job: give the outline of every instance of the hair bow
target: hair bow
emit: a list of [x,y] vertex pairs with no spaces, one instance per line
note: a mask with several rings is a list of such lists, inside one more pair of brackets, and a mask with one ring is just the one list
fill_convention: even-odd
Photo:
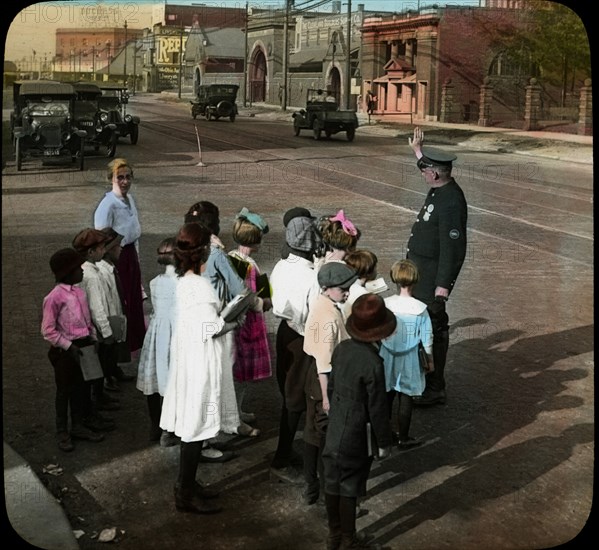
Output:
[[341,223],[342,228],[344,232],[352,236],[357,236],[357,230],[353,223],[348,219],[346,218],[343,210],[339,210],[337,214],[333,217],[329,218],[331,222],[338,221]]

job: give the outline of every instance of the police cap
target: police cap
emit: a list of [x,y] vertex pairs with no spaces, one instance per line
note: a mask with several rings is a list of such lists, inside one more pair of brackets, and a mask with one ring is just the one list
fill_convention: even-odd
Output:
[[423,156],[418,160],[417,164],[419,169],[430,168],[442,166],[451,167],[453,161],[457,159],[456,155],[437,149],[429,147],[423,147],[422,150]]

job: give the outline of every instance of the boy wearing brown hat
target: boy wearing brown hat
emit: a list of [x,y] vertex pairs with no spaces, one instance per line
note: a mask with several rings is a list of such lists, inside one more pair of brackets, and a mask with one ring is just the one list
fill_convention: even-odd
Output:
[[[97,264],[101,261],[106,251],[106,242],[108,238],[106,234],[93,228],[86,228],[78,233],[73,240],[73,248],[79,252],[86,260],[83,265],[83,277],[79,286],[85,291],[89,304],[92,320],[96,329],[101,348],[98,353],[105,379],[110,373],[111,365],[111,355],[110,351],[115,342],[109,319],[108,292]],[[84,422],[86,426],[95,431],[108,431],[114,429],[114,422],[110,419],[102,417],[96,410],[97,403],[103,400],[103,378],[90,382],[90,398],[88,402],[88,413]]]
[[[58,446],[62,451],[69,452],[74,449],[71,437],[93,441],[102,441],[105,437],[89,430],[82,424],[85,410],[85,396],[87,389],[80,366],[81,347],[92,345],[96,340],[96,333],[93,325],[85,292],[76,286],[83,278],[82,264],[85,260],[78,252],[71,248],[64,248],[53,254],[50,260],[50,267],[55,276],[56,285],[43,301],[42,335],[51,345],[48,356],[55,372],[56,394],[55,398],[57,439]],[[71,429],[69,434],[68,424],[69,406],[71,418]]]
[[392,433],[389,420],[383,361],[378,352],[380,341],[393,333],[396,327],[396,316],[386,307],[384,301],[379,295],[365,294],[356,299],[345,327],[351,338],[345,340],[336,346],[331,359],[332,369],[328,384],[330,407],[326,437],[323,453],[325,501],[327,511],[329,531],[327,547],[332,550],[354,548],[381,548],[358,537],[356,533],[356,507],[358,498],[366,494],[366,484],[373,458],[372,447],[378,447],[378,458],[384,458],[390,455],[392,442]]
[[320,495],[321,480],[317,471],[322,470],[321,455],[327,423],[327,417],[329,410],[329,402],[327,390],[329,377],[332,369],[331,360],[335,346],[350,337],[346,330],[342,313],[338,306],[345,302],[349,294],[349,288],[357,279],[357,273],[343,262],[331,261],[322,266],[318,272],[317,277],[321,292],[310,307],[306,323],[306,331],[304,339],[304,352],[312,358],[306,382],[306,424],[304,430],[304,471],[306,486],[304,497],[305,502],[310,505],[316,503]]

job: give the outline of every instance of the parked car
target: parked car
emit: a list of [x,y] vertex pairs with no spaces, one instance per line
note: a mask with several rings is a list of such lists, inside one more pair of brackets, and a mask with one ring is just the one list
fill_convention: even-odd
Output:
[[115,156],[118,138],[117,127],[115,123],[110,122],[110,115],[108,111],[100,106],[100,99],[103,93],[96,84],[84,82],[75,82],[73,85],[76,94],[76,98],[74,104],[74,111],[75,123],[79,129],[86,130],[87,136],[84,143],[98,152],[102,146],[107,157],[111,158]]
[[103,83],[98,84],[102,94],[99,100],[100,108],[107,111],[110,117],[109,121],[117,125],[118,137],[129,137],[131,144],[137,144],[139,135],[139,128],[140,120],[139,116],[128,114],[126,110],[129,99],[129,95],[126,87],[116,83]]
[[323,90],[319,89],[307,89],[306,108],[292,114],[295,135],[299,136],[301,129],[309,129],[313,131],[314,139],[319,140],[323,131],[327,138],[336,133],[345,131],[348,141],[353,141],[358,123],[356,112],[352,110],[340,110],[337,102],[334,96],[325,94]]
[[194,120],[199,115],[205,116],[207,120],[215,119],[217,120],[222,117],[227,117],[234,123],[238,111],[236,99],[239,86],[231,84],[211,84],[209,85],[199,85],[196,100],[189,102],[192,104],[191,113]]
[[27,81],[16,81],[13,85],[13,95],[14,107],[10,117],[10,123],[16,159],[17,170],[21,171],[24,160],[28,158],[42,158],[46,165],[51,160],[60,160],[66,158],[71,162],[78,161],[79,170],[84,169],[84,143],[86,132],[75,127],[73,115],[73,108],[75,97],[75,91],[72,85],[50,80],[31,80]]

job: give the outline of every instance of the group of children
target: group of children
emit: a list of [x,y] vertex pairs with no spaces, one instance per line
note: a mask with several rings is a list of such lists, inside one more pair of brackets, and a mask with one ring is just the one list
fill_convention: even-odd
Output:
[[[119,289],[120,285],[115,267],[119,257],[122,237],[109,227],[103,230],[85,228],[74,237],[71,248],[64,248],[52,255],[49,263],[57,284],[43,301],[42,336],[50,343],[49,358],[54,368],[56,387],[56,416],[57,442],[60,449],[69,453],[74,449],[73,438],[97,442],[104,440],[103,432],[115,429],[115,421],[102,415],[101,411],[119,409],[118,400],[104,391],[118,389],[116,381],[128,378],[118,364],[120,348],[126,344],[127,317]],[[67,427],[70,408],[71,428]]]
[[[278,445],[269,471],[283,481],[305,484],[305,503],[314,505],[323,493],[329,521],[329,548],[351,548],[365,543],[355,537],[357,498],[364,495],[372,458],[388,456],[394,440],[401,450],[421,443],[409,435],[413,396],[423,393],[425,370],[432,368],[432,329],[426,306],[411,296],[411,289],[418,280],[417,267],[407,259],[394,263],[390,275],[399,292],[383,300],[379,293],[388,288],[378,279],[376,254],[356,247],[362,234],[343,211],[316,219],[306,208],[295,207],[284,214],[285,240],[280,258],[268,278],[253,258],[269,228],[262,216],[244,207],[235,218],[231,234],[238,247],[227,254],[220,238],[220,212],[215,204],[203,200],[189,207],[178,234],[161,242],[156,254],[165,271],[150,282],[150,295],[153,308],[139,360],[137,387],[147,398],[150,421],[150,439],[166,446],[181,444],[180,472],[174,489],[177,510],[199,513],[217,513],[216,492],[195,481],[199,462],[225,462],[236,455],[218,447],[218,432],[255,437],[261,432],[253,426],[255,415],[242,409],[248,384],[272,376],[271,354],[264,314],[269,310],[281,320],[276,337],[276,377],[283,400]],[[76,236],[72,248],[59,250],[49,262],[58,284],[45,299],[42,332],[51,345],[49,356],[55,370],[58,447],[72,451],[71,438],[102,440],[101,431],[115,427],[97,411],[114,402],[104,391],[118,371],[117,347],[126,333],[126,313],[118,295],[118,280],[112,268],[118,256],[120,238],[113,230],[86,229]],[[96,344],[102,368],[102,379],[83,380],[81,348]],[[246,306],[238,316],[226,319],[220,314],[228,303],[242,294]],[[303,456],[297,456],[292,447],[302,414],[305,418]],[[399,395],[398,432],[390,430],[394,396]],[[418,355],[418,344],[424,345],[428,364],[421,365]],[[66,413],[71,406],[71,430]]]

